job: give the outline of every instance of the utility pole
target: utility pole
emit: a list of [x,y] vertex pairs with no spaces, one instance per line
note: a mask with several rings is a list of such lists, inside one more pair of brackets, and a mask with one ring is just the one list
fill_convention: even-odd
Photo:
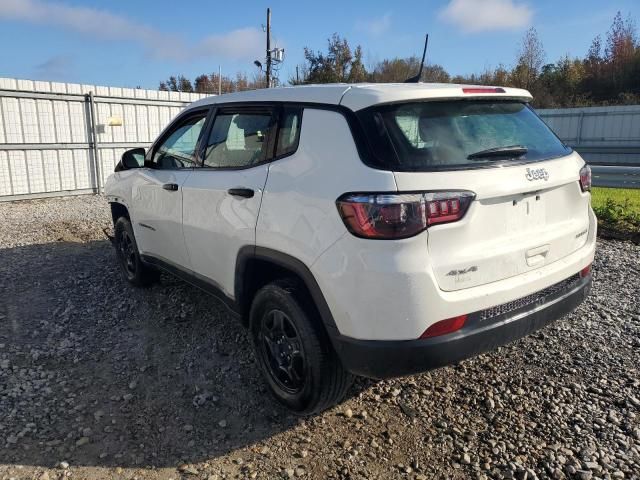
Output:
[[221,95],[221,67],[219,64],[218,75],[218,95]]
[[271,12],[269,7],[267,10],[266,39],[266,85],[269,89],[271,85],[271,24]]

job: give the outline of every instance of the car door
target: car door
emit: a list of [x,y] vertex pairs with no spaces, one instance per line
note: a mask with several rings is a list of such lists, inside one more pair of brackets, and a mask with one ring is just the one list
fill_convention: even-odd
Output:
[[276,109],[272,107],[225,107],[217,109],[206,138],[201,147],[202,167],[195,170],[193,175],[186,180],[184,186],[184,206],[183,229],[187,247],[195,272],[209,280],[229,297],[234,297],[234,276],[238,251],[245,245],[255,245],[255,231],[262,195],[268,172],[268,161],[273,158],[276,124]]
[[160,261],[170,265],[189,268],[190,264],[182,232],[183,186],[187,178],[191,175],[197,160],[198,144],[208,113],[209,109],[201,109],[196,111],[188,112],[177,118],[147,154],[144,168],[140,169],[138,177],[133,186],[132,199],[132,218],[138,246],[142,254],[151,260]]

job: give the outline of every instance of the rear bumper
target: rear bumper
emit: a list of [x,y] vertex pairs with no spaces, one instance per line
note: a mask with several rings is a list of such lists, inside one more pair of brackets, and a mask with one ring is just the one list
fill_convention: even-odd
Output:
[[575,309],[586,297],[590,289],[592,278],[590,274],[585,277],[577,277],[575,281],[564,280],[558,289],[540,295],[524,307],[508,306],[508,313],[500,313],[502,305],[491,310],[493,315],[487,318],[487,311],[479,312],[470,315],[464,327],[457,332],[428,339],[394,341],[360,340],[338,335],[332,339],[334,346],[346,369],[357,375],[379,379],[413,374],[448,365],[490,350],[525,336],[541,328]]
[[[418,338],[428,327],[441,320],[480,311],[525,297],[571,276],[593,262],[596,242],[596,218],[589,208],[590,225],[585,244],[566,257],[508,278],[476,286],[450,291],[443,291],[438,284],[428,244],[430,231],[410,238],[391,241],[376,241],[360,239],[346,232],[343,237],[322,254],[310,267],[329,309],[332,318],[330,322],[337,334],[353,339],[373,341],[409,341]],[[454,228],[447,224],[437,228]],[[496,264],[491,268],[500,269],[502,265]],[[471,260],[469,266],[476,265]]]

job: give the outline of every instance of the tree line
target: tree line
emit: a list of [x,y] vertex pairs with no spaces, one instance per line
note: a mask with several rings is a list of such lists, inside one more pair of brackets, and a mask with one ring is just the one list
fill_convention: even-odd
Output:
[[[618,11],[604,39],[600,34],[594,38],[588,51],[583,58],[566,55],[552,63],[547,63],[544,47],[535,29],[531,28],[523,36],[512,68],[503,65],[470,75],[451,75],[440,64],[426,64],[421,77],[422,82],[435,82],[509,86],[527,89],[534,95],[534,106],[540,108],[632,104],[640,103],[640,44],[634,19],[629,15],[626,19]],[[315,51],[304,47],[304,63],[296,68],[296,74],[287,80],[292,85],[319,83],[401,82],[418,73],[420,59],[416,57],[385,59],[365,67],[362,46],[351,47],[347,39],[336,33],[328,39],[326,51]],[[160,90],[218,93],[218,73],[200,75],[192,82],[183,76],[172,77],[160,83]],[[234,77],[222,76],[222,93],[266,87],[264,77],[258,74],[251,79],[240,73]]]
[[230,93],[238,91],[251,90],[257,89],[265,87],[265,80],[263,75],[256,75],[250,79],[245,73],[237,73],[235,77],[223,75],[220,77],[218,73],[213,73],[209,74],[202,74],[196,77],[193,82],[183,75],[171,76],[166,80],[159,83],[159,90],[164,91],[217,94],[220,88],[221,93]]

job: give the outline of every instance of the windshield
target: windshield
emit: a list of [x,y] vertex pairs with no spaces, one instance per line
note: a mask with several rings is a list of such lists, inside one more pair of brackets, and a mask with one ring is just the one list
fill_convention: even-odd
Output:
[[370,108],[361,115],[366,131],[378,158],[376,167],[392,170],[416,171],[443,170],[482,167],[506,163],[539,161],[566,155],[572,151],[563,144],[526,104],[513,101],[448,101],[444,102],[420,102]]

